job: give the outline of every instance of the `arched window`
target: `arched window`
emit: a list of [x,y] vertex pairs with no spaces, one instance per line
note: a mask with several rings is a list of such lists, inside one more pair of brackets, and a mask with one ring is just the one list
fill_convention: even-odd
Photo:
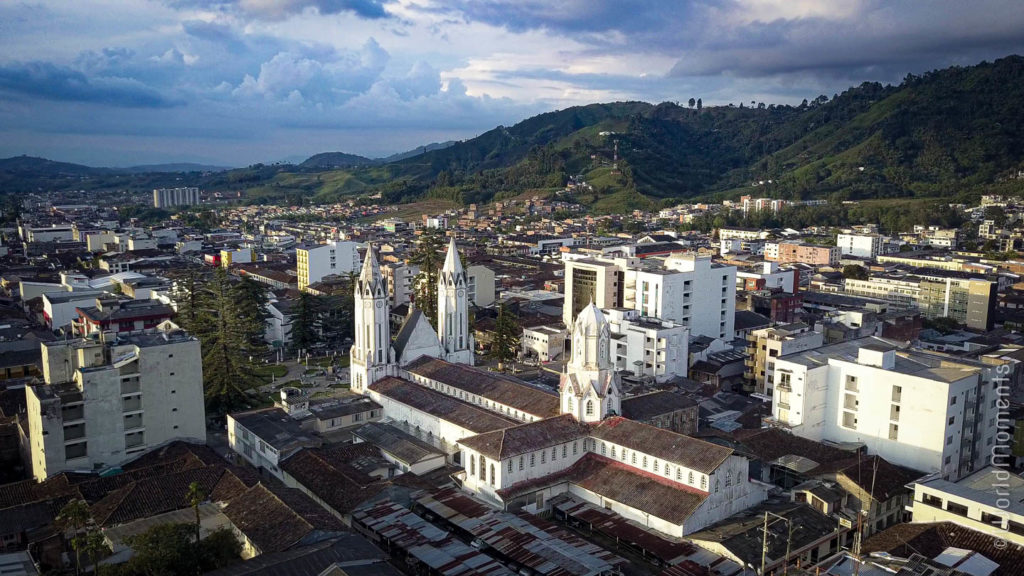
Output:
[[678,481],[682,481],[682,472],[681,468],[677,468],[676,471],[676,480]]
[[470,459],[470,475],[475,477],[476,473],[476,465],[475,456],[471,454]]
[[658,472],[659,470],[659,464],[657,460],[654,460],[653,465],[653,470],[654,472]]
[[496,473],[494,464],[490,464],[490,483],[493,487],[494,486],[496,481]]
[[557,447],[552,447],[552,452],[551,459],[552,461],[556,460],[557,456]]
[[642,467],[646,469],[648,465],[648,461],[647,456],[644,456],[642,462]]
[[602,456],[606,454],[606,444],[603,442],[601,442],[601,454]]
[[614,445],[611,447],[611,451],[610,455],[612,459],[616,458],[616,447]]
[[688,475],[688,484],[693,485],[694,483],[694,474],[691,470]]
[[731,471],[727,471],[726,479],[725,483],[726,487],[730,487],[732,484],[732,473]]
[[594,407],[593,400],[588,400],[586,404],[586,415],[591,417],[594,413]]
[[479,476],[481,480],[486,480],[486,458],[483,456],[480,457]]
[[531,453],[530,456],[530,466],[533,467],[535,466],[535,453]]
[[546,462],[546,451],[541,451],[541,460],[540,458],[541,464],[545,464]]
[[665,475],[667,476],[671,476],[671,468],[667,463],[665,466]]
[[565,400],[565,412],[569,413],[570,412],[572,411],[572,398],[567,396]]
[[707,477],[702,475],[701,478],[701,490],[706,490],[707,488]]
[[524,464],[525,460],[524,456],[520,456],[519,461],[519,469],[521,472],[524,468]]
[[714,486],[714,492],[717,493],[719,492],[719,486],[720,488],[719,482],[720,481],[716,478]]
[[508,462],[507,470],[509,473],[513,472],[513,461],[510,459]]
[[632,455],[631,459],[631,463],[634,465],[637,464],[637,457],[636,452],[633,452]]

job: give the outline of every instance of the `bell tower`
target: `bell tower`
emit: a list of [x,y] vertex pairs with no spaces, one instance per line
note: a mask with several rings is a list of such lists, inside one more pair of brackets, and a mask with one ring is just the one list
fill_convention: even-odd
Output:
[[392,373],[394,354],[391,344],[389,317],[388,291],[371,244],[367,249],[361,271],[354,288],[354,343],[350,351],[350,365],[351,391],[364,394],[369,385]]
[[610,358],[610,327],[601,310],[591,301],[590,305],[579,313],[572,328],[571,340],[572,346],[571,359],[561,377],[559,390],[560,394],[561,412],[572,414],[579,422],[597,422],[609,415],[621,414],[619,381]]
[[467,283],[467,276],[461,262],[454,237],[450,241],[444,264],[438,278],[438,288],[437,325],[438,337],[445,359],[450,362],[470,365],[474,364],[474,347],[473,338],[469,331]]

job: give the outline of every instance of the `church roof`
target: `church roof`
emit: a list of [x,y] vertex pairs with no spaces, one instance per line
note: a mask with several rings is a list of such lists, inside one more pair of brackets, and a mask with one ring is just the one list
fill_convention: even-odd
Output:
[[403,404],[442,418],[458,426],[479,434],[516,425],[517,421],[504,417],[412,382],[396,377],[386,377],[369,386],[370,390]]
[[712,473],[733,453],[732,449],[698,439],[620,417],[610,417],[594,426],[591,436],[595,438],[623,446],[707,474]]
[[459,441],[460,445],[475,451],[492,460],[502,460],[587,437],[591,426],[576,421],[574,417],[568,414],[474,436]]
[[441,359],[422,356],[404,367],[409,372],[459,389],[463,391],[541,418],[548,418],[559,415],[559,400],[557,396],[509,376],[461,364],[451,363]]
[[382,277],[379,264],[374,253],[373,246],[368,246],[366,252],[362,268],[360,272],[359,280],[363,282],[367,282],[371,283],[375,281],[379,281]]
[[432,327],[429,325],[429,321],[419,308],[413,308],[404,321],[396,336],[393,344],[397,358],[402,359],[406,347],[407,347],[418,327],[421,323],[425,323],[428,331],[436,337]]
[[598,335],[600,326],[607,323],[603,313],[597,305],[591,300],[590,304],[578,313],[575,323],[577,330],[584,327],[591,326],[595,328],[591,331],[584,330],[584,333],[590,332]]
[[454,238],[453,236],[450,240],[444,264],[442,270],[445,274],[453,274],[458,275],[462,273],[463,269]]

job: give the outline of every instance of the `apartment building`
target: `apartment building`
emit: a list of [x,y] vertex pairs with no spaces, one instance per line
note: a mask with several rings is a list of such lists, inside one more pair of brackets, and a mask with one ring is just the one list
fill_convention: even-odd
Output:
[[493,270],[481,265],[471,265],[466,268],[467,282],[466,288],[468,301],[470,305],[482,308],[489,306],[495,302],[495,275]]
[[308,285],[321,281],[324,276],[331,275],[342,275],[352,273],[358,273],[361,266],[358,251],[358,243],[347,241],[338,241],[332,240],[325,244],[316,246],[301,246],[296,249],[296,259],[299,290],[305,290]]
[[420,273],[417,265],[400,262],[389,262],[381,264],[381,272],[387,286],[392,308],[408,304],[412,301],[415,287],[415,278]]
[[982,533],[991,535],[1018,546],[1024,545],[1024,479],[1005,469],[989,466],[957,481],[944,479],[938,475],[922,479],[914,484],[913,500],[909,507],[913,522],[920,523],[949,521]]
[[641,317],[639,311],[624,309],[611,309],[603,311],[609,323],[611,336],[610,349],[610,356],[616,371],[630,372],[638,377],[645,376],[660,382],[676,377],[686,377],[688,369],[688,355],[689,331],[684,327],[673,322]]
[[745,387],[747,391],[769,396],[773,393],[771,385],[773,381],[776,360],[783,356],[821,347],[824,343],[823,334],[813,330],[811,326],[801,323],[794,323],[781,326],[752,331],[748,338],[750,344],[747,349],[747,358],[744,363],[745,369],[744,376],[748,383]]
[[733,239],[744,240],[765,240],[768,236],[768,231],[759,229],[747,228],[721,228],[718,232],[718,236],[720,240],[729,240]]
[[840,249],[835,246],[821,246],[796,242],[770,242],[765,245],[764,259],[781,263],[803,263],[818,266],[832,266],[838,263],[840,256]]
[[89,338],[41,343],[44,384],[26,386],[27,415],[27,440],[22,450],[35,478],[40,481],[65,470],[99,470],[116,466],[138,454],[175,439],[205,442],[206,434],[200,342],[169,321],[146,333],[127,335],[99,333]]
[[768,423],[789,429],[796,435],[814,440],[866,446],[867,450],[899,465],[956,480],[984,467],[988,460],[997,428],[996,393],[997,375],[1008,371],[1006,367],[914,350],[898,350],[890,341],[869,336],[781,357],[775,362],[772,416]]
[[886,246],[885,238],[877,234],[841,233],[837,235],[837,246],[842,256],[851,256],[869,259],[873,259],[883,253],[883,247]]
[[565,262],[565,301],[562,320],[570,327],[578,313],[592,301],[601,309],[625,308],[638,311],[641,317],[669,321],[689,329],[690,334],[730,340],[734,337],[735,296],[736,292],[736,267],[712,263],[710,256],[689,253],[642,260],[638,258],[581,258],[575,254],[562,255]]
[[164,208],[176,206],[184,206],[200,204],[200,192],[198,187],[180,187],[178,188],[165,188],[153,190],[153,206],[156,208]]

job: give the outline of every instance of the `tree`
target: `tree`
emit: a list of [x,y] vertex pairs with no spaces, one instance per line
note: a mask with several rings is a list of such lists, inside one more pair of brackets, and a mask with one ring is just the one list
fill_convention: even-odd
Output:
[[515,359],[518,355],[522,330],[514,315],[507,310],[505,304],[500,304],[495,327],[495,332],[490,351],[491,356],[497,360],[499,370],[504,370],[504,364]]
[[70,501],[63,506],[55,519],[55,524],[64,534],[66,538],[69,532],[71,536],[70,544],[75,553],[76,567],[76,574],[81,574],[81,553],[85,550],[86,538],[86,529],[93,521],[88,505],[84,500],[76,499]]
[[443,263],[441,252],[444,246],[443,240],[440,234],[436,232],[427,232],[421,236],[417,247],[410,256],[409,262],[419,266],[419,274],[414,278],[415,286],[415,304],[424,314],[431,323],[436,325],[437,307],[437,287],[440,269]]
[[695,99],[691,97],[690,99],[689,97],[688,104],[689,108],[694,108],[695,104]]
[[318,298],[306,292],[302,292],[295,304],[294,315],[291,328],[292,349],[296,351],[307,349],[320,340],[320,321],[321,303]]
[[698,97],[696,104],[697,111],[702,109],[702,100],[699,98]]
[[197,482],[192,482],[189,486],[186,496],[189,503],[193,508],[195,517],[194,532],[195,543],[201,542],[201,529],[200,506],[206,497],[205,491],[201,488]]
[[193,527],[188,524],[162,524],[127,539],[126,543],[131,547],[134,553],[133,557],[118,573],[122,576],[191,576],[225,567],[239,560],[242,548],[241,544],[229,529],[217,530],[198,542],[193,541]]
[[191,332],[200,339],[203,353],[203,369],[205,393],[208,406],[212,412],[226,412],[245,403],[245,390],[261,382],[253,371],[250,357],[266,350],[262,338],[264,328],[265,294],[260,286],[249,278],[235,284],[223,269],[217,269],[211,280],[196,291]]
[[842,271],[843,277],[847,279],[866,280],[869,278],[868,271],[862,266],[855,264],[845,265]]

